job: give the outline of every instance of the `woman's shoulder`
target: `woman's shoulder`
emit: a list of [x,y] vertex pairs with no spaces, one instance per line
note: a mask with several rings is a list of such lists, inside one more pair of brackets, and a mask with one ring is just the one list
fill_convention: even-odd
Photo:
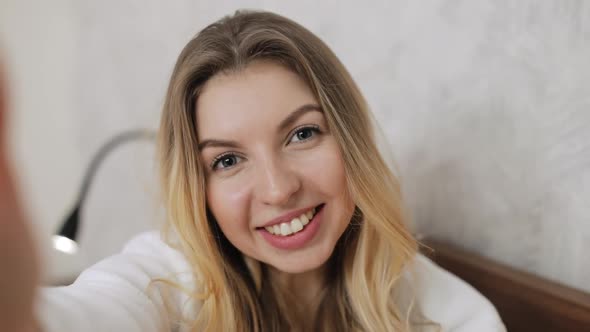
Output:
[[181,251],[168,244],[159,231],[149,231],[138,235],[128,241],[120,253],[106,258],[83,271],[71,286],[42,289],[37,300],[38,316],[45,330],[49,331],[114,330],[137,331],[156,331],[169,330],[173,327],[178,330],[184,330],[179,324],[182,318],[190,319],[200,304],[191,299],[186,291],[195,288],[195,279],[189,263]]
[[124,278],[133,283],[143,283],[157,279],[169,279],[184,286],[188,283],[194,282],[194,276],[190,266],[182,251],[173,245],[173,240],[165,239],[162,232],[154,230],[144,232],[135,236],[126,243],[120,253],[106,258],[83,272],[79,277],[76,282],[85,281],[91,279],[100,278],[111,276],[118,278]]
[[[417,254],[405,270],[403,276],[406,286],[410,287],[422,315],[441,326],[443,331],[465,332],[469,331],[490,332],[501,332],[506,330],[496,310],[490,301],[469,284],[436,264],[432,260],[421,254]],[[152,269],[151,276],[190,271],[190,267],[181,251],[173,247],[175,242],[173,235],[165,241],[162,234],[156,230],[138,235],[127,244],[122,252],[126,255],[143,257],[147,260],[144,269]],[[195,282],[191,273],[189,278],[181,282],[186,286]]]
[[443,331],[463,331],[498,332],[506,330],[495,308],[491,302],[470,285],[453,274],[437,265],[428,258],[421,254],[417,254],[404,272],[403,279],[412,290],[422,315],[430,320],[440,324]]

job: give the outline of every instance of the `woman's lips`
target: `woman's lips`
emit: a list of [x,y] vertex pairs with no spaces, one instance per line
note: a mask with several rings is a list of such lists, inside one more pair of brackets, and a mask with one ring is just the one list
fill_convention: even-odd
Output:
[[311,241],[317,232],[321,224],[324,208],[324,203],[316,208],[317,209],[315,214],[309,222],[302,230],[294,234],[285,236],[272,234],[263,228],[258,230],[263,238],[270,244],[278,249],[291,250],[298,249],[306,245],[310,241]]
[[313,210],[313,211],[317,211],[319,206],[323,205],[321,204],[315,207],[307,207],[309,208],[300,209],[290,213],[288,213],[283,216],[276,218],[262,226],[256,227],[258,229],[266,228],[268,227],[272,227],[275,225],[279,225],[283,223],[288,223],[304,214],[307,214]]

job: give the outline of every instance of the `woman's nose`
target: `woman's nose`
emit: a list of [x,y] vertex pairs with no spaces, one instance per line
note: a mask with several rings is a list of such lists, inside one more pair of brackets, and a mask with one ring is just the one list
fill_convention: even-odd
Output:
[[267,160],[259,167],[258,187],[258,195],[262,202],[268,205],[287,205],[292,198],[299,190],[301,186],[301,180],[297,174],[293,166],[284,161],[278,160]]

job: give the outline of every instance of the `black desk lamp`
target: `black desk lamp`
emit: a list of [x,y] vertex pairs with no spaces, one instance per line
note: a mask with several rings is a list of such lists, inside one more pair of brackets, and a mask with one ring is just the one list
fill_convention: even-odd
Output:
[[102,146],[94,156],[84,175],[83,182],[75,204],[72,210],[68,216],[64,221],[58,232],[53,236],[52,240],[54,248],[62,252],[69,254],[77,253],[78,247],[76,240],[80,221],[80,214],[87,195],[95,175],[103,160],[107,157],[109,153],[117,147],[127,142],[139,140],[154,140],[156,135],[156,131],[145,129],[138,129],[123,132],[113,137]]

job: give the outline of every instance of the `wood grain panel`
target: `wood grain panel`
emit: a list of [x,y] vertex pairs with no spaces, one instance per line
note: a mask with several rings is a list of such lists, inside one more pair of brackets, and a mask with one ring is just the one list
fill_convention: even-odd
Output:
[[532,274],[520,271],[479,255],[469,252],[458,247],[435,239],[426,239],[422,242],[432,249],[424,248],[423,252],[441,266],[450,271],[475,287],[495,305],[509,332],[552,331],[590,331],[590,294],[547,280]]

